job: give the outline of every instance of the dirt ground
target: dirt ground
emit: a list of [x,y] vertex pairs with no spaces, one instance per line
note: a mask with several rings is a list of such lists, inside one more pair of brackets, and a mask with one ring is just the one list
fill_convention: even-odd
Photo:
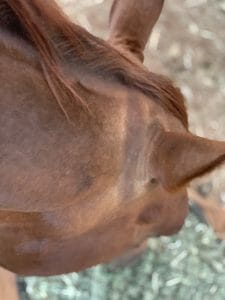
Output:
[[[225,0],[175,0],[171,1],[165,1],[165,5],[159,21],[146,48],[145,61],[145,65],[150,69],[168,75],[175,80],[182,90],[186,98],[189,115],[190,127],[193,132],[201,136],[217,139],[225,139],[225,29]],[[83,26],[92,33],[103,38],[107,38],[108,16],[112,0],[58,0],[67,13],[78,23]],[[220,201],[225,205],[225,169],[217,171],[213,174],[197,181],[193,184],[203,193]]]

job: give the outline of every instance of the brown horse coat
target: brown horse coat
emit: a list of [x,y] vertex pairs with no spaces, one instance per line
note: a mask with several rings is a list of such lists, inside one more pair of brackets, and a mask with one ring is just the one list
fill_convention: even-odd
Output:
[[[150,236],[172,234],[181,228],[187,213],[187,203],[186,184],[192,179],[209,171],[225,160],[225,143],[212,141],[194,136],[188,132],[187,116],[182,95],[169,79],[146,70],[139,61],[143,56],[142,51],[153,26],[161,11],[163,1],[129,1],[137,6],[129,5],[125,15],[122,6],[127,5],[128,1],[115,1],[111,15],[111,34],[108,43],[94,37],[78,26],[73,24],[62,14],[53,1],[33,0],[0,0],[0,112],[0,265],[19,274],[49,275],[81,270],[96,264],[109,261],[128,250],[138,246]],[[131,33],[124,25],[132,20],[140,25],[140,30]]]

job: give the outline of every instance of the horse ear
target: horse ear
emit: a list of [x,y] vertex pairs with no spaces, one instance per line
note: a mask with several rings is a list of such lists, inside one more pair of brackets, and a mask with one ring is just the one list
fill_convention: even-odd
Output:
[[150,36],[152,30],[160,15],[163,5],[164,0],[114,0],[111,10],[110,17],[110,33],[109,42],[117,48],[124,50],[124,49],[133,54],[140,60],[143,61],[143,52],[146,44]]
[[157,133],[150,158],[150,165],[151,171],[167,190],[172,190],[187,183],[196,177],[200,176],[212,170],[224,162],[225,162],[225,142],[216,141],[203,138],[187,133],[166,132],[161,127],[158,133]]

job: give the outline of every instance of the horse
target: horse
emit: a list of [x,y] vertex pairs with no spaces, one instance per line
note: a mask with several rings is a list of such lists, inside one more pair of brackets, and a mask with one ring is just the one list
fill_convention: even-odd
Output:
[[83,28],[73,23],[61,10],[54,1],[34,0],[0,0],[0,142],[0,265],[11,272],[23,275],[37,275],[47,276],[83,270],[96,264],[108,262],[127,253],[131,254],[141,248],[149,237],[174,234],[181,229],[188,212],[187,187],[190,181],[220,166],[225,160],[225,142],[199,137],[191,133],[188,128],[188,118],[184,98],[178,87],[167,77],[149,71],[143,66],[144,49],[163,7],[163,0],[114,0],[110,14],[109,39],[105,41],[90,34]]

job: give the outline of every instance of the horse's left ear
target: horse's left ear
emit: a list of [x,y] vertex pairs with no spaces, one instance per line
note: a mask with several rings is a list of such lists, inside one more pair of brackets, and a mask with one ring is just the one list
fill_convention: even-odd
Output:
[[212,170],[224,162],[225,162],[225,142],[216,141],[203,138],[187,133],[183,133],[167,132],[160,128],[154,140],[153,150],[150,156],[150,171],[162,184],[167,190],[172,190],[187,183],[196,177],[200,176]]
[[110,16],[110,33],[109,42],[114,46],[119,49],[126,50],[140,60],[143,61],[144,57],[143,52],[146,44],[149,38],[153,28],[159,17],[163,6],[164,0],[114,0],[111,11]]

